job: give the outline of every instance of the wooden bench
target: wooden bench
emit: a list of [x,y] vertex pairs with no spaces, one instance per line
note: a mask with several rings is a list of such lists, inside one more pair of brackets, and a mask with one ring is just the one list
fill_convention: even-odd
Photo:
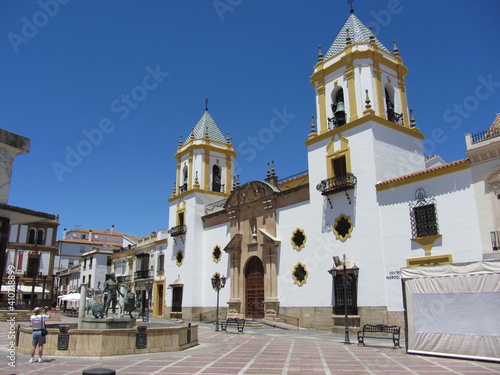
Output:
[[[365,338],[391,339],[393,340],[394,345],[395,349],[397,347],[401,348],[400,345],[400,326],[391,326],[383,324],[365,324],[362,330],[357,332],[358,338],[358,347],[361,343],[365,347]],[[380,335],[375,334],[380,332]]]
[[237,329],[237,333],[244,333],[244,331],[245,319],[235,318],[228,318],[227,320],[220,323],[221,327],[221,331],[225,331],[227,334],[227,330],[228,326],[236,327]]

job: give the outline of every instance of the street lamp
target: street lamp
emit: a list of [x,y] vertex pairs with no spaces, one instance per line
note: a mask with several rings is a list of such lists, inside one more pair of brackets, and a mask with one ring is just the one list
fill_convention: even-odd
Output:
[[219,295],[220,289],[224,288],[226,281],[227,280],[225,276],[220,277],[220,276],[217,272],[211,279],[213,289],[216,290],[217,294],[217,298],[216,319],[216,324],[215,331],[219,331]]
[[[334,259],[334,266],[329,272],[335,280],[336,275],[337,277],[338,266],[342,265],[342,275],[343,297],[344,304],[345,326],[345,335],[344,344],[350,344],[349,331],[348,313],[347,298],[347,292],[349,288],[350,289],[353,279],[354,278],[347,274],[346,263],[346,256],[344,253],[343,257],[343,261],[340,261],[339,257],[335,256]],[[351,269],[352,275],[356,278],[359,272],[359,268],[354,265]]]

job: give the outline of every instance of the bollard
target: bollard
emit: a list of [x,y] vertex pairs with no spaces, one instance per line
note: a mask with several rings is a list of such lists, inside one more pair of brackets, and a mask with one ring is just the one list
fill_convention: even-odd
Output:
[[99,368],[94,368],[92,369],[83,370],[82,375],[116,375],[116,371],[111,369]]

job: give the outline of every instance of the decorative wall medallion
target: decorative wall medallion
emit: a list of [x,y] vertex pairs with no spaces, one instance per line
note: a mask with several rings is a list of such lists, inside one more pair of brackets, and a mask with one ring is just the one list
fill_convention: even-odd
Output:
[[217,263],[221,260],[222,256],[222,254],[221,249],[219,245],[216,245],[213,249],[212,254],[212,258],[215,263]]
[[304,248],[307,238],[303,229],[298,228],[293,232],[292,236],[291,241],[293,248],[299,251],[303,248]]
[[333,231],[337,239],[344,241],[351,236],[351,233],[353,229],[353,224],[351,220],[350,221],[350,217],[342,214],[336,220],[333,226]]
[[292,273],[292,277],[294,281],[294,283],[298,285],[298,286],[302,286],[306,281],[308,276],[308,272],[306,266],[300,262],[296,264]]
[[183,262],[184,258],[184,254],[183,254],[182,250],[178,250],[175,257],[177,266],[181,266]]

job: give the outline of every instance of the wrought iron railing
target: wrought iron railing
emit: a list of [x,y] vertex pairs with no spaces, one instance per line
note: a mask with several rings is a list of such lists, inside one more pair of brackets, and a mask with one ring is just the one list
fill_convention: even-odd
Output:
[[118,283],[131,282],[132,280],[132,276],[130,275],[125,275],[123,276],[117,276],[116,278],[118,282]]
[[344,175],[323,180],[316,186],[317,190],[321,192],[322,195],[327,195],[338,191],[342,191],[353,188],[355,187],[357,179],[352,173],[347,173]]
[[499,136],[500,136],[500,129],[491,129],[489,130],[485,130],[472,135],[472,142],[473,144],[481,142],[495,138]]
[[295,174],[284,178],[282,178],[278,180],[278,184],[280,184],[286,181],[288,181],[294,179],[294,178],[302,176],[307,174],[308,172],[308,170],[305,170],[305,171],[298,173]]
[[134,277],[135,280],[140,279],[152,278],[153,276],[153,271],[151,270],[140,270],[135,272]]
[[172,237],[184,234],[187,232],[187,226],[185,225],[177,225],[179,226],[175,226],[169,229],[168,232]]

